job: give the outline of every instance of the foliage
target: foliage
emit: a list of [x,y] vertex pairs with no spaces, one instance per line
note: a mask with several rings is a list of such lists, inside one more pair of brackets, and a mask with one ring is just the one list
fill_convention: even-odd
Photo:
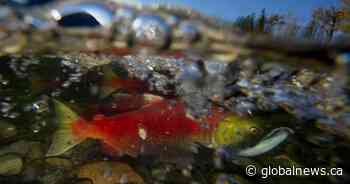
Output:
[[337,15],[340,16],[342,19],[340,28],[345,32],[349,33],[350,31],[350,0],[342,0],[342,7],[341,12]]
[[242,16],[238,18],[234,21],[234,26],[238,28],[243,32],[246,32],[254,34],[262,34],[272,36],[276,36],[285,38],[301,38],[309,40],[314,40],[326,43],[328,43],[332,41],[336,35],[342,31],[350,31],[350,17],[345,15],[349,15],[350,9],[350,0],[344,0],[344,5],[342,9],[333,6],[325,8],[318,8],[313,11],[311,15],[311,19],[309,21],[306,25],[302,25],[296,21],[296,19],[291,16],[289,16],[278,14],[268,14],[264,8],[258,16],[254,13],[246,16]]
[[238,27],[241,31],[252,33],[263,34],[271,34],[275,26],[284,24],[283,20],[284,18],[283,16],[276,14],[271,15],[267,15],[265,9],[261,10],[261,14],[257,17],[255,13],[253,13],[247,16],[242,16],[236,19],[235,23],[234,21],[234,26]]

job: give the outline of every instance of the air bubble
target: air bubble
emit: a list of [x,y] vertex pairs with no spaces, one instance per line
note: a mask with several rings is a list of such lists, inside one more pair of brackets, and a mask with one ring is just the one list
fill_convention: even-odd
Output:
[[199,28],[197,24],[191,21],[183,21],[185,22],[181,22],[179,26],[179,31],[183,40],[188,42],[191,43],[198,41],[201,39],[201,34]]
[[109,27],[112,25],[113,19],[113,13],[108,7],[103,4],[97,3],[79,3],[77,4],[69,4],[61,7],[57,9],[52,9],[51,14],[52,18],[62,27],[99,27],[97,26]]
[[138,44],[144,46],[148,46],[158,48],[164,48],[168,46],[170,39],[171,33],[171,29],[170,27],[161,17],[153,15],[144,15],[137,17],[134,21],[132,25],[132,29],[134,33],[134,40],[135,44]]

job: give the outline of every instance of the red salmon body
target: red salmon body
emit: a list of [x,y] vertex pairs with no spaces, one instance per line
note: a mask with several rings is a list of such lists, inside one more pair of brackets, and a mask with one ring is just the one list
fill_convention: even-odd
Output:
[[190,151],[190,146],[194,143],[210,144],[212,139],[212,134],[217,127],[219,122],[226,116],[225,112],[219,110],[219,108],[213,108],[211,115],[200,121],[204,122],[197,122],[186,115],[185,105],[180,100],[174,100],[164,99],[150,95],[143,95],[146,102],[142,107],[112,116],[107,116],[100,114],[95,114],[90,122],[84,119],[72,110],[66,105],[56,100],[54,102],[58,125],[56,132],[54,133],[52,143],[48,151],[47,156],[56,156],[64,153],[88,138],[100,140],[108,154],[112,154],[136,156],[139,154],[151,154],[166,153],[164,155],[176,153],[168,150],[184,150],[174,154],[176,155]]
[[208,128],[200,126],[201,124],[187,117],[186,118],[185,107],[181,102],[169,100],[164,100],[147,105],[141,109],[116,115],[111,117],[106,117],[102,115],[96,115],[91,123],[80,120],[73,124],[73,135],[77,136],[82,139],[88,138],[92,138],[101,140],[116,152],[122,154],[136,155],[141,152],[144,147],[148,145],[156,145],[179,144],[186,142],[190,142],[194,138],[210,132]]

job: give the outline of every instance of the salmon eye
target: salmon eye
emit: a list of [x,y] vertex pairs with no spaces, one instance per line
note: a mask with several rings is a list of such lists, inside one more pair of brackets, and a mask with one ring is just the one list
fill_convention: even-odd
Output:
[[262,131],[262,130],[256,127],[252,127],[248,130],[253,134],[256,135],[261,133]]

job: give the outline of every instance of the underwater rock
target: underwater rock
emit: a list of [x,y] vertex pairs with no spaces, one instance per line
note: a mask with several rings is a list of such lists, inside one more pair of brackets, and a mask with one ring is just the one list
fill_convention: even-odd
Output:
[[61,167],[67,169],[71,169],[73,168],[73,164],[71,160],[63,158],[55,157],[49,157],[51,158],[47,158],[45,161],[47,164],[53,167]]
[[145,183],[141,176],[134,171],[129,165],[123,163],[110,161],[98,161],[96,162],[90,163],[80,166],[77,170],[77,176],[80,178],[88,178],[92,180],[94,184],[102,184],[129,183],[141,184]]
[[234,175],[234,176],[222,173],[219,174],[215,177],[214,182],[213,184],[250,184],[250,182],[249,182],[242,177],[237,175]]
[[35,158],[43,157],[44,153],[43,152],[42,145],[40,142],[30,141],[20,140],[9,145],[5,146],[0,149],[0,155],[10,153],[14,153],[34,159]]
[[94,184],[92,180],[88,179],[78,179],[73,183],[76,184]]
[[15,175],[19,174],[22,170],[23,165],[23,161],[21,157],[17,155],[12,154],[9,154],[5,155],[1,155],[0,158],[0,175],[7,176],[11,175]]
[[13,125],[5,121],[0,121],[0,139],[4,139],[8,138],[13,137],[17,134],[17,130],[16,126]]
[[22,174],[21,180],[24,182],[39,182],[45,184],[60,184],[65,181],[67,181],[68,178],[72,178],[72,162],[69,160],[64,158],[60,158],[52,157],[53,158],[48,158],[44,159],[44,158],[33,160],[30,161],[26,163],[26,166]]

